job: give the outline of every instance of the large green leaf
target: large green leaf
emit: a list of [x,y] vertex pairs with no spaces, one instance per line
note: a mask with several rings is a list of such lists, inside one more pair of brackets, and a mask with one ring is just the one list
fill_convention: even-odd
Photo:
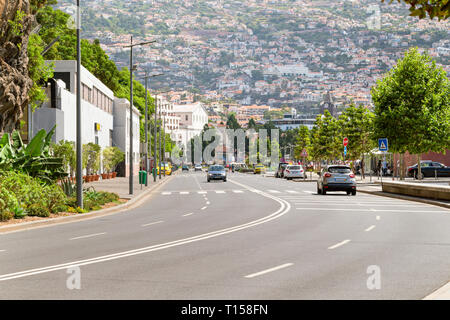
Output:
[[45,139],[47,132],[43,129],[41,129],[30,142],[26,148],[26,152],[27,156],[33,157],[37,157],[41,155]]
[[0,140],[0,147],[2,147],[9,143],[10,139],[10,137],[8,133],[7,133],[5,134],[4,134]]

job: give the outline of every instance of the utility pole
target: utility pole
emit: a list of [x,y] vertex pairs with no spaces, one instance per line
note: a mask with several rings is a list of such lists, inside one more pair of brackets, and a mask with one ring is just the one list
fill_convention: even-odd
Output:
[[133,36],[131,36],[131,41],[130,45],[124,47],[126,48],[129,47],[130,49],[130,130],[129,134],[130,136],[129,145],[130,143],[129,150],[129,194],[132,195],[134,190],[133,189],[133,178],[134,174],[133,161],[133,72],[136,68],[133,65],[133,48],[136,46],[141,46],[151,44],[157,41],[151,41],[133,44]]
[[82,141],[81,112],[81,31],[81,27],[80,0],[77,0],[77,81],[76,104],[76,174],[77,204],[78,207],[83,208],[83,191],[82,168]]

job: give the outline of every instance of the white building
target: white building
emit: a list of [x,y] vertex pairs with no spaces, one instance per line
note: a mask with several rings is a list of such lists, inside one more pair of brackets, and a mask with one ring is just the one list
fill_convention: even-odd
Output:
[[[123,152],[127,152],[129,138],[125,141],[125,131],[122,127],[128,128],[129,118],[129,101],[120,99],[115,101],[114,93],[90,72],[82,66],[81,71],[82,96],[81,110],[82,144],[93,143],[97,144],[103,149],[110,146],[118,146]],[[68,60],[66,61],[47,61],[54,65],[54,78],[50,79],[46,91],[48,99],[44,104],[33,112],[29,124],[29,133],[32,137],[41,129],[49,130],[56,125],[56,131],[52,142],[58,142],[62,140],[76,141],[76,92],[77,70],[76,61]],[[139,112],[136,108],[134,116],[135,120],[134,137],[134,149],[137,153],[136,163],[139,163],[139,148],[140,134],[139,125]],[[125,109],[124,105],[128,105],[127,124],[124,123],[124,115]]]
[[172,140],[176,142],[176,133],[179,128],[180,117],[175,114],[174,107],[173,103],[169,102],[166,98],[161,96],[157,96],[158,101],[157,99],[158,118],[160,115],[163,122],[165,132],[170,134]]
[[[126,99],[122,99],[116,98],[114,101],[114,113],[113,111],[114,118],[113,145],[125,152],[125,166],[121,168],[123,174],[127,177],[129,176],[129,171],[130,131],[130,102]],[[133,107],[133,160],[133,171],[135,176],[139,173],[140,165],[140,111],[135,107]]]
[[179,105],[173,105],[175,115],[179,117],[179,129],[175,131],[175,140],[178,146],[187,150],[186,148],[190,140],[195,136],[200,134],[206,124],[208,124],[208,114],[203,104],[199,102],[193,104]]

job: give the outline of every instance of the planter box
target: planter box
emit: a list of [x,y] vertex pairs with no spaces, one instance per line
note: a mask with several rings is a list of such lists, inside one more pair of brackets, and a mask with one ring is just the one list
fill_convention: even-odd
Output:
[[116,178],[117,176],[117,172],[113,172],[112,174],[112,178]]
[[104,173],[101,175],[103,180],[108,179],[108,174]]

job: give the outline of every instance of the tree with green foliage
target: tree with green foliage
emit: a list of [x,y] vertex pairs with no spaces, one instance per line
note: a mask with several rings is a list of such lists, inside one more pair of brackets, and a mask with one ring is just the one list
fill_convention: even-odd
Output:
[[310,130],[305,126],[301,126],[297,132],[296,138],[296,142],[294,150],[294,154],[297,159],[301,159],[302,157],[304,161],[309,157],[306,157],[302,156],[303,150],[306,150],[307,152],[310,147]]
[[[372,89],[372,98],[375,106],[374,133],[374,138],[389,138],[389,150],[402,155],[407,151],[412,154],[417,154],[420,174],[420,154],[431,151],[436,152],[443,152],[450,148],[450,82],[442,67],[438,67],[428,54],[420,54],[417,48],[412,48],[406,52],[403,59],[399,60],[396,66],[387,73],[383,79],[378,80],[376,85]],[[403,178],[404,169],[402,168],[401,173]]]
[[[432,20],[435,16],[440,20],[446,20],[450,15],[450,0],[397,0],[397,2],[404,2],[410,5],[410,16],[417,16],[421,19],[428,17]],[[394,0],[390,0],[391,4]],[[380,0],[383,2],[386,0]]]
[[229,114],[226,126],[227,126],[227,129],[232,129],[236,130],[241,128],[241,127],[238,121],[237,121],[235,113],[230,113],[232,114]]
[[348,138],[347,155],[347,159],[355,160],[360,159],[361,161],[361,174],[363,178],[365,177],[364,166],[364,154],[370,153],[375,146],[374,141],[372,138],[373,128],[373,122],[374,114],[369,109],[362,105],[357,107],[352,104],[342,114],[339,118],[340,127],[342,130],[342,136]]
[[64,170],[70,174],[70,177],[73,177],[76,169],[76,160],[75,143],[71,141],[62,140],[57,144],[52,144],[51,148],[55,157],[63,159]]
[[340,158],[342,153],[342,140],[338,120],[332,116],[327,109],[323,115],[318,115],[315,122],[315,127],[311,132],[311,156],[316,160],[322,161],[325,160],[328,162]]

